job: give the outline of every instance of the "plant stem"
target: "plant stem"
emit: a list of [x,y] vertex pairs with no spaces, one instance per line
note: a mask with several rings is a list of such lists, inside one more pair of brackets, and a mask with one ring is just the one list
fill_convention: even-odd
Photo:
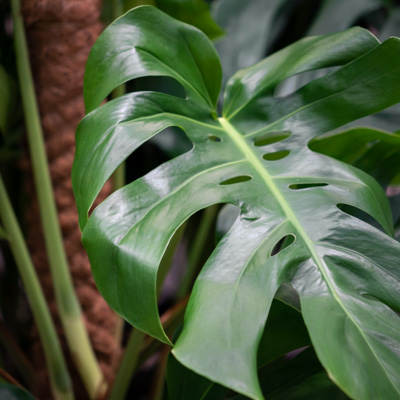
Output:
[[103,377],[92,348],[83,321],[80,306],[75,293],[69,271],[62,240],[52,188],[45,150],[43,137],[30,66],[28,51],[19,0],[12,0],[12,7],[14,26],[14,37],[17,67],[20,85],[21,94],[28,136],[28,141],[32,160],[33,170],[46,246],[54,285],[56,300],[66,337],[72,356],[90,397],[94,398],[103,388]]
[[6,230],[8,239],[22,280],[25,288],[26,292],[39,332],[44,349],[47,364],[49,371],[51,388],[55,399],[73,399],[72,385],[61,348],[51,316],[32,262],[6,191],[2,178],[0,177],[0,198],[1,202],[0,215]]
[[7,382],[22,389],[26,391],[26,389],[13,377],[9,374],[2,368],[0,366],[0,379],[1,377],[4,382]]
[[[180,326],[183,321],[184,314],[188,301],[188,297],[181,300],[175,305],[165,312],[161,317],[161,322],[166,333],[168,337],[172,337],[177,328]],[[161,348],[163,344],[151,337],[147,337],[147,340],[143,344],[142,348],[140,352],[139,363],[141,365],[153,354]]]
[[164,344],[162,348],[160,353],[155,377],[152,390],[151,400],[161,400],[164,393],[165,383],[165,377],[167,365],[168,358],[170,351],[170,346]]
[[181,282],[179,293],[179,298],[183,297],[189,292],[194,280],[194,276],[197,270],[198,263],[200,258],[203,253],[204,247],[206,243],[209,236],[210,230],[214,222],[218,209],[218,205],[214,205],[205,209],[204,213],[203,213],[200,225],[198,229],[192,245],[190,251],[188,259],[188,267],[182,283]]
[[[148,357],[152,352],[153,348],[157,351],[158,347],[151,347],[151,343],[156,343],[162,346],[161,342],[156,342],[152,337],[150,344],[145,345],[144,341],[146,334],[134,328],[133,328],[129,338],[128,343],[115,379],[109,400],[122,400],[124,399],[133,375],[138,365],[141,365]],[[180,323],[183,318],[183,313],[187,304],[188,299],[185,298],[161,316],[161,321],[166,332],[168,332],[168,328],[173,327],[175,331],[176,326]]]
[[133,375],[137,367],[141,346],[144,339],[146,335],[142,332],[134,328],[133,328],[119,368],[117,373],[109,399],[110,400],[121,400],[125,399],[126,394],[129,388],[130,383]]
[[[164,345],[150,337],[146,337],[150,340],[145,343],[146,335],[140,331],[133,328],[124,354],[115,380],[113,386],[109,400],[124,400],[132,378],[139,364],[141,365],[156,351]],[[183,315],[189,298],[184,298],[177,304],[162,315],[161,320],[163,326],[166,332],[172,335],[173,333],[183,320]]]

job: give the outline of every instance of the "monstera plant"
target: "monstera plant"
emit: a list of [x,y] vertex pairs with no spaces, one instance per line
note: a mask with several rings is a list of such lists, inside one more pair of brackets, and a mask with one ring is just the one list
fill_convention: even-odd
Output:
[[[221,67],[217,53],[209,39],[196,28],[177,21],[148,5],[132,10],[110,25],[97,41],[88,59],[84,85],[87,114],[77,130],[77,147],[72,179],[83,237],[98,288],[109,304],[134,326],[167,344],[171,344],[160,323],[157,305],[157,271],[164,253],[173,235],[191,215],[213,204],[233,204],[241,210],[237,219],[213,251],[196,280],[189,301],[182,330],[173,346],[172,353],[180,364],[205,377],[252,399],[263,399],[257,369],[257,351],[274,297],[281,287],[297,292],[300,300],[301,314],[317,356],[333,382],[350,397],[361,399],[400,399],[400,320],[396,312],[400,311],[400,244],[392,238],[393,230],[389,204],[379,184],[364,172],[343,162],[311,150],[308,145],[312,139],[352,121],[379,111],[400,101],[400,40],[394,37],[381,44],[369,31],[357,28],[331,35],[306,38],[231,76],[221,97]],[[165,163],[114,193],[88,215],[101,188],[120,164],[140,145],[168,127],[180,127],[194,145],[191,150]],[[178,82],[186,93],[185,98],[154,91],[135,92],[101,105],[111,91],[124,82],[146,76],[167,76]],[[283,97],[275,95],[276,87],[292,75],[328,67],[337,67],[334,71]],[[367,213],[380,225],[381,230],[348,213],[349,206]]]

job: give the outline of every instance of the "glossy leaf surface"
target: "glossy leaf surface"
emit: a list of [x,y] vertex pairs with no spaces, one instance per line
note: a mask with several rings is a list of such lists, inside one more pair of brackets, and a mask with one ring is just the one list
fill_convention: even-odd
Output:
[[[365,173],[349,165],[310,150],[306,144],[316,136],[395,104],[400,100],[400,42],[394,38],[381,44],[368,32],[357,28],[333,35],[307,38],[286,48],[255,65],[238,72],[228,81],[222,116],[218,119],[215,107],[221,80],[220,64],[213,46],[200,31],[181,23],[150,7],[142,7],[133,10],[118,20],[103,33],[90,54],[85,77],[85,98],[89,113],[78,127],[76,156],[73,172],[73,184],[83,231],[83,241],[90,258],[96,283],[106,300],[134,326],[168,343],[159,320],[156,296],[157,269],[170,239],[178,228],[194,213],[213,204],[230,203],[240,207],[240,215],[209,258],[196,281],[185,316],[184,328],[172,351],[177,359],[195,372],[253,399],[263,399],[257,376],[257,350],[273,297],[282,283],[289,283],[299,294],[304,320],[319,359],[331,378],[351,397],[366,399],[393,399],[399,396],[400,320],[393,310],[400,310],[400,291],[390,289],[399,287],[399,244],[389,236],[393,230],[388,202],[378,183]],[[169,126],[179,126],[194,144],[192,150],[162,165],[116,192],[94,210],[88,221],[87,215],[102,186],[122,161],[145,141]],[[126,95],[97,108],[108,93],[123,81],[146,75],[167,75],[177,80],[186,89],[186,100],[155,92],[140,92]],[[286,98],[274,98],[274,89],[281,81],[294,74],[333,66],[343,66],[336,71],[309,84]],[[341,211],[337,204],[350,205],[368,213],[381,224],[387,234]],[[281,251],[275,252],[276,244],[286,238],[293,242]]]

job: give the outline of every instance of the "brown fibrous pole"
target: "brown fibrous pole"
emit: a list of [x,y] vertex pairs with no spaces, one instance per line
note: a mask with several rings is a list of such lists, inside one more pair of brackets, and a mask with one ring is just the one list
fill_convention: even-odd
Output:
[[[121,352],[121,348],[115,331],[118,325],[118,318],[108,306],[97,290],[92,276],[89,262],[82,246],[76,208],[70,178],[75,149],[75,129],[84,115],[83,88],[83,75],[88,54],[103,27],[100,22],[101,0],[23,0],[22,4],[33,74],[53,186],[64,243],[73,280],[83,311],[87,329],[102,370],[108,382],[112,382]],[[36,267],[47,299],[62,336],[62,330],[58,319],[50,272],[42,235],[38,205],[35,196],[34,184],[29,177],[26,184],[28,193],[27,212],[28,241],[33,261]],[[32,351],[33,361],[36,367],[38,387],[35,393],[41,398],[47,398],[48,392],[45,366],[39,339],[35,333],[35,339]],[[75,373],[76,399],[84,399],[88,396]],[[107,183],[99,197],[102,201],[111,191],[111,183]],[[27,171],[31,170],[27,159],[22,166]],[[69,362],[70,368],[74,370],[73,364]]]

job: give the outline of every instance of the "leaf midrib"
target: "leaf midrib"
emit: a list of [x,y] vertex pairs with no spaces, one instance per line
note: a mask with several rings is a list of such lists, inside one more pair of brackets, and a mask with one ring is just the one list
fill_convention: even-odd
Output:
[[272,177],[268,172],[262,163],[259,158],[249,146],[244,136],[226,119],[222,117],[218,119],[221,125],[227,134],[237,146],[244,155],[247,160],[255,169],[278,202],[287,219],[290,220],[293,225],[302,238],[309,250],[333,297],[341,307],[348,318],[349,318],[360,333],[387,377],[397,392],[396,387],[366,337],[363,331],[356,322],[343,303],[335,289],[333,283],[330,279],[322,261],[316,250],[313,242],[303,228],[301,224],[278,188],[275,184]]

